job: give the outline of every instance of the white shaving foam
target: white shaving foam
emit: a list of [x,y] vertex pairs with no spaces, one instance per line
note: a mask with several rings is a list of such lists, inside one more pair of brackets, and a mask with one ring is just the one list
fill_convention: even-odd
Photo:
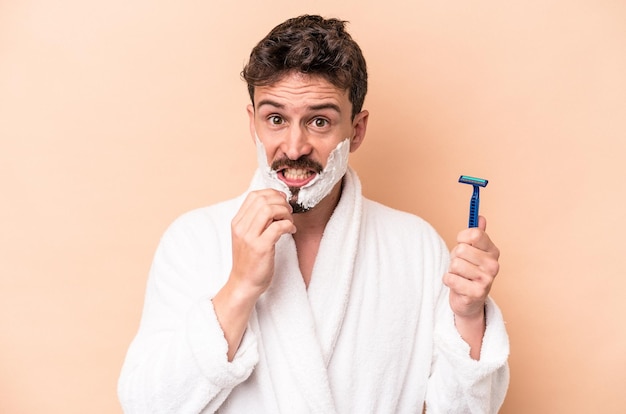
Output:
[[[340,181],[347,171],[350,145],[350,139],[346,138],[336,146],[329,156],[326,167],[308,183],[299,189],[297,203],[306,209],[313,208],[324,198],[329,194],[336,184]],[[264,183],[267,187],[275,189],[284,193],[288,201],[292,199],[292,194],[288,186],[278,178],[276,171],[272,170],[267,161],[267,157],[264,145],[256,135],[257,158],[258,164],[261,171]]]

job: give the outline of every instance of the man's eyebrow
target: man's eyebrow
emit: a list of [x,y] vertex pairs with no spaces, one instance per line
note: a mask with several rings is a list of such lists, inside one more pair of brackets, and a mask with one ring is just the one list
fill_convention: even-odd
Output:
[[336,111],[337,113],[341,113],[341,110],[339,106],[333,103],[322,103],[324,104],[314,105],[310,106],[309,109],[313,110],[317,110],[330,109]]
[[257,106],[259,108],[265,105],[267,105],[282,109],[285,107],[284,105],[274,101],[267,99],[266,99],[259,101],[259,102]]

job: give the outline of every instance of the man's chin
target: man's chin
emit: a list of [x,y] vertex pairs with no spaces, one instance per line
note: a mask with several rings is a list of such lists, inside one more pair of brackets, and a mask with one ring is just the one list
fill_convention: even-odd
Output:
[[291,206],[293,210],[292,213],[294,214],[298,214],[305,213],[311,210],[311,208],[306,208],[296,201],[293,201],[289,203]]
[[300,188],[301,187],[290,187],[291,195],[291,200],[290,198],[289,203],[293,209],[292,213],[295,214],[299,214],[308,212],[313,207],[304,207],[300,202],[299,204],[298,199]]

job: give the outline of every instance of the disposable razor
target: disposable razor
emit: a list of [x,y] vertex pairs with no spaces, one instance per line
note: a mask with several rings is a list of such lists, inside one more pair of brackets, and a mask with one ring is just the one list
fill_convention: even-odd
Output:
[[480,187],[484,187],[488,184],[488,180],[464,175],[461,175],[459,179],[459,183],[469,184],[473,186],[473,193],[470,201],[469,218],[469,228],[478,227],[479,204],[480,202]]

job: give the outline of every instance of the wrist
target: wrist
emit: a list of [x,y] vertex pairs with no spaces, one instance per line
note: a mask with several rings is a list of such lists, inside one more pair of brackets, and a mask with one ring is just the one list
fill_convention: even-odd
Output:
[[458,313],[454,312],[455,323],[458,322],[464,323],[470,325],[479,325],[485,323],[485,317],[486,313],[485,304],[475,311],[471,312]]
[[259,298],[264,291],[262,287],[251,285],[247,283],[243,283],[232,278],[231,277],[223,287],[220,292],[224,297],[226,297],[232,308],[236,308],[240,310],[249,309],[253,308]]
[[262,292],[254,289],[246,289],[229,280],[212,299],[213,306],[216,316],[228,345],[228,350],[227,355],[228,361],[232,361],[246,331],[248,322],[257,300]]
[[480,311],[469,315],[462,315],[454,314],[454,320],[455,326],[462,339],[470,346],[470,357],[476,360],[480,360],[480,351],[482,347],[482,340],[486,330],[486,315],[484,305]]

